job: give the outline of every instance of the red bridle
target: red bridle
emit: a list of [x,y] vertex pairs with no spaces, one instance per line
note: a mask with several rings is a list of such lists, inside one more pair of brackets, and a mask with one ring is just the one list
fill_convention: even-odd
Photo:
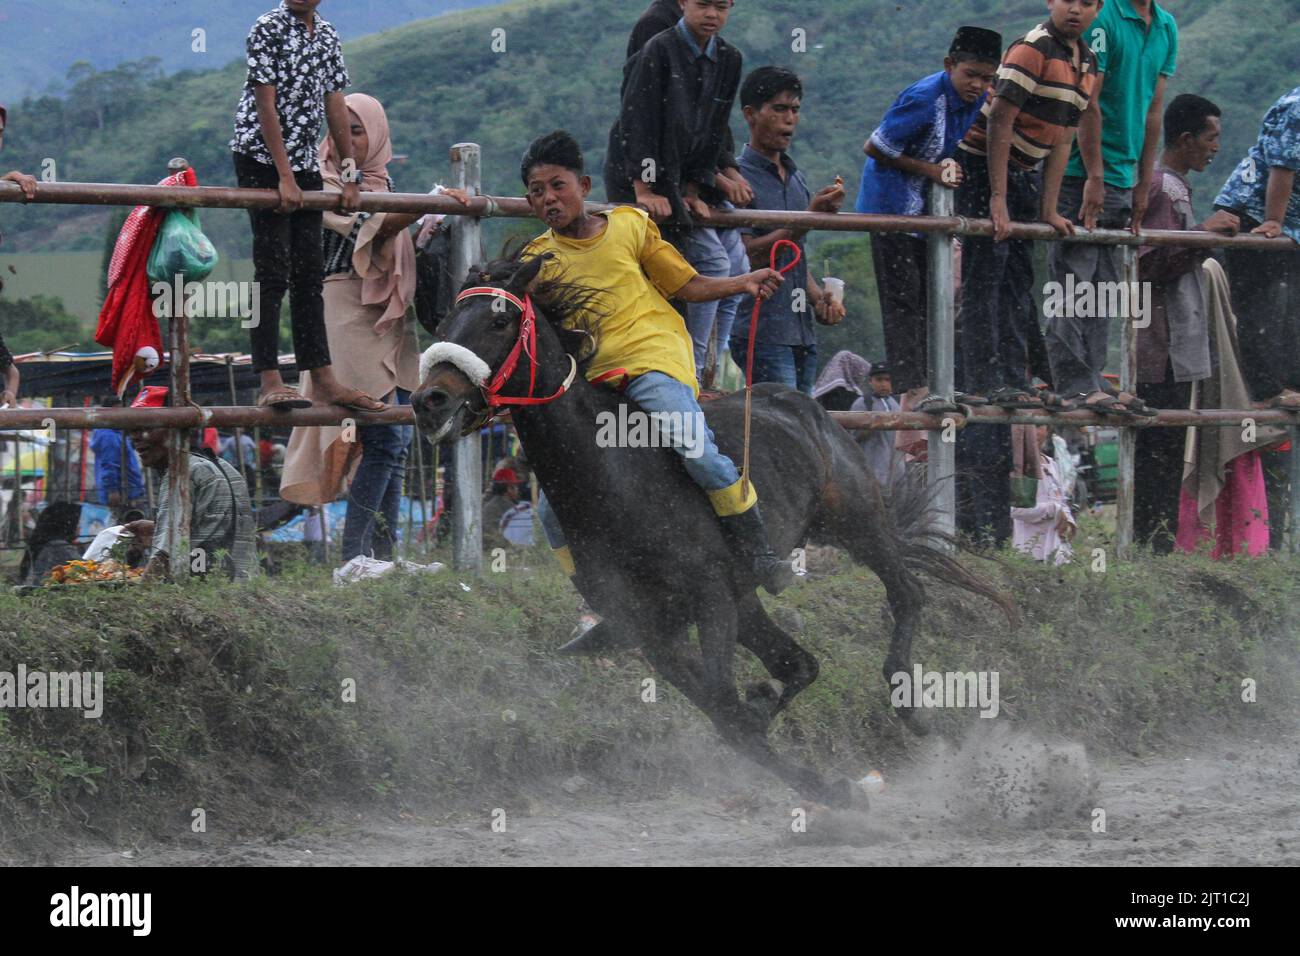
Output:
[[[505,289],[485,286],[468,288],[460,292],[455,301],[458,306],[465,299],[487,295],[495,299],[502,299],[518,308],[522,312],[518,337],[512,349],[498,370],[486,385],[481,385],[480,389],[489,408],[511,405],[539,405],[551,402],[563,395],[571,385],[577,370],[576,361],[570,355],[571,367],[570,373],[556,392],[547,397],[534,397],[534,392],[537,368],[536,349],[536,317],[531,298],[526,293],[522,300]],[[503,396],[500,392],[517,367],[521,354],[529,359],[529,387],[527,396]],[[501,412],[494,412],[488,417],[495,417]]]

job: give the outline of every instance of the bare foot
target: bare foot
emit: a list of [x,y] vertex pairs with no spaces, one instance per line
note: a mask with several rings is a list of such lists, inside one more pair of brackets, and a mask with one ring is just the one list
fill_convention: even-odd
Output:
[[358,389],[352,388],[335,381],[330,383],[312,382],[311,396],[314,403],[320,405],[336,405],[361,411],[382,411],[387,407],[384,403],[373,398]]
[[1300,409],[1300,392],[1287,388],[1270,399],[1252,403],[1253,407],[1260,410],[1273,409]]

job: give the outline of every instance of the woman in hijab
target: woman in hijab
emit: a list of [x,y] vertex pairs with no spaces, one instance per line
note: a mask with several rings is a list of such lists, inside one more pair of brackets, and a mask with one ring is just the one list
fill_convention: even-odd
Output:
[[65,563],[81,559],[81,549],[76,545],[82,505],[68,502],[56,502],[48,505],[39,515],[19,567],[19,578],[21,583],[27,585],[41,585],[51,570]]
[[848,411],[856,401],[865,398],[867,381],[871,368],[871,363],[855,353],[843,350],[836,353],[827,364],[813,388],[812,397],[829,411]]
[[[418,351],[407,309],[414,300],[416,280],[415,250],[408,228],[420,217],[418,213],[324,213],[324,305],[329,347],[337,377],[390,404],[406,404],[418,383]],[[336,500],[345,476],[354,468],[340,556],[343,562],[363,553],[390,558],[396,529],[404,464],[413,429],[406,425],[363,425],[352,433],[336,426],[295,428],[288,448],[281,486],[281,497],[300,504],[319,506]],[[386,165],[394,158],[384,107],[372,96],[356,93],[346,96],[356,169],[362,191],[391,192],[395,190]],[[329,137],[318,148],[325,191],[342,191],[344,174]],[[461,191],[437,189],[467,203],[469,198]]]
[[1035,504],[1031,507],[1011,507],[1014,547],[1033,556],[1035,560],[1052,563],[1056,566],[1069,563],[1074,555],[1071,544],[1078,528],[1069,502],[1070,490],[1055,457],[1055,444],[1048,426],[1013,426],[1013,444],[1014,476],[1035,479]]

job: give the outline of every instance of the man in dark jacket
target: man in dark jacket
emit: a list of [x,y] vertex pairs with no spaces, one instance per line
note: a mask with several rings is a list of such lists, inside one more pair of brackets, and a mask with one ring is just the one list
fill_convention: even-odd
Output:
[[[645,32],[666,21],[666,11],[649,10],[629,41],[631,56],[625,64],[620,116],[611,130],[605,169],[606,193],[610,202],[637,202],[661,224],[663,234],[701,275],[722,279],[748,271],[740,235],[734,230],[706,228],[711,209],[748,205],[753,195],[734,158],[728,118],[740,83],[742,54],[719,36],[731,11],[732,0],[683,0],[677,22],[643,40]],[[693,343],[695,367],[701,384],[708,388],[712,378],[711,354],[715,358],[726,349],[739,301],[733,297],[722,301],[692,304],[683,313]]]
[[654,0],[638,20],[630,36],[625,57],[629,59],[643,47],[650,38],[663,31],[672,28],[682,16],[680,0]]
[[620,115],[611,129],[605,173],[607,195],[610,201],[640,203],[657,219],[677,227],[678,236],[693,223],[688,206],[700,211],[699,202],[742,199],[736,183],[716,173],[741,75],[742,54],[718,35],[729,11],[724,1],[688,0],[685,14],[674,28],[655,35],[625,64]]

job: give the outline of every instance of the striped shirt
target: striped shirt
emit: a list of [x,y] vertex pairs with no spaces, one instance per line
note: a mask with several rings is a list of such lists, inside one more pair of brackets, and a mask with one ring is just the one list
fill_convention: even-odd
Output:
[[[189,456],[190,499],[191,507],[190,530],[191,569],[222,570],[233,580],[249,580],[257,566],[255,530],[246,484],[240,473],[229,463],[219,459],[215,461],[199,453]],[[154,536],[155,553],[160,551],[167,539],[170,520],[170,485],[164,480],[161,485]],[[196,564],[195,550],[203,551],[202,565]]]
[[994,100],[1001,97],[1020,110],[1013,123],[1010,159],[1019,169],[1035,169],[1079,122],[1095,91],[1097,82],[1097,57],[1080,39],[1075,42],[1080,63],[1076,65],[1076,52],[1049,20],[1032,30],[1024,38],[1012,44],[1000,65],[991,95],[959,147],[975,155],[986,155],[989,118]]
[[[348,234],[344,235],[328,227],[323,230],[322,241],[323,263],[323,276],[327,277],[336,274],[350,274],[354,272],[353,258],[356,240],[363,225],[374,214],[362,211],[355,214]],[[396,191],[394,182],[391,177],[387,177],[387,191],[391,193]]]

